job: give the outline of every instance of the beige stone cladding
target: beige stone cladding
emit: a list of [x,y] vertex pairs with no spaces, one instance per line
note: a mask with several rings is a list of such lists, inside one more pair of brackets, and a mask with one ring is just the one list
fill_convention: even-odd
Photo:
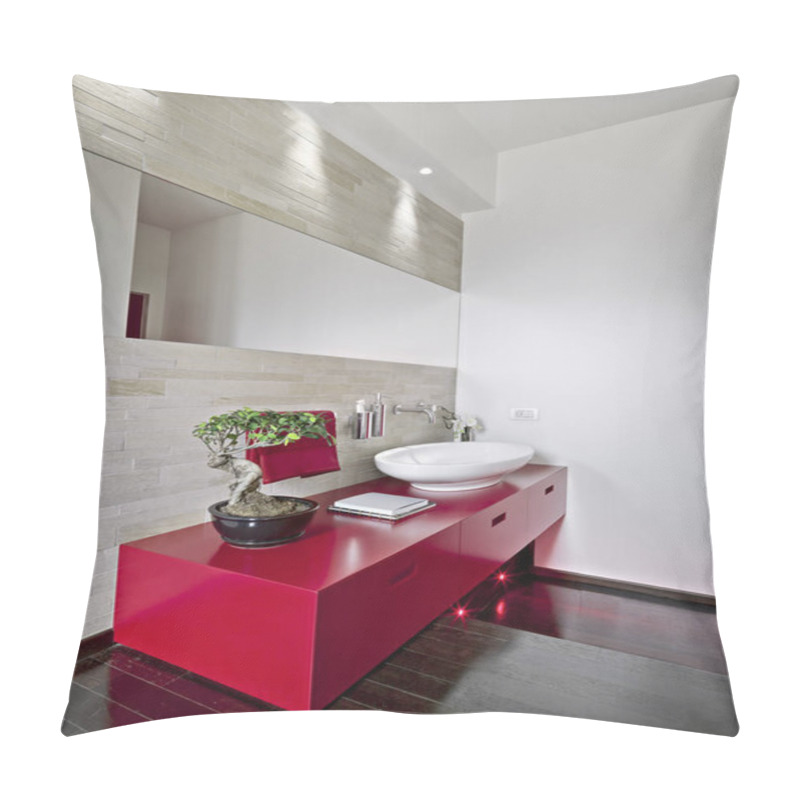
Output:
[[296,478],[263,486],[263,492],[304,496],[378,477],[373,458],[378,451],[407,444],[446,440],[451,436],[440,421],[430,425],[423,414],[388,415],[384,437],[356,441],[351,434],[351,416],[358,400],[382,392],[389,403],[414,404],[421,399],[453,408],[456,376],[454,368],[229,348],[157,341],[106,338],[107,410],[100,497],[98,552],[84,632],[85,636],[111,628],[118,545],[129,541],[206,521],[208,506],[227,496],[226,474],[206,466],[207,450],[191,433],[194,425],[217,413],[248,405],[254,408],[297,409],[331,409],[337,416],[338,449],[341,471],[308,478]]

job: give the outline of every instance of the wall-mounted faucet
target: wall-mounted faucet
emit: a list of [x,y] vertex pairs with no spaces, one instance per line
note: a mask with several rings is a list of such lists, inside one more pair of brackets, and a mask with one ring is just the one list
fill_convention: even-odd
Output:
[[393,414],[397,415],[397,414],[409,412],[423,413],[427,415],[429,423],[435,423],[436,418],[435,415],[437,407],[434,405],[428,405],[420,401],[416,406],[410,407],[404,407],[400,404],[396,404],[393,408]]
[[448,429],[452,428],[452,423],[457,419],[457,415],[453,412],[442,405],[434,405],[433,408],[434,413],[440,413],[443,421],[445,425]]
[[464,416],[460,415],[441,405],[435,405],[433,408],[435,412],[440,414],[445,428],[453,432],[454,441],[474,441],[476,429],[480,429],[480,425],[477,419],[473,417],[464,418]]

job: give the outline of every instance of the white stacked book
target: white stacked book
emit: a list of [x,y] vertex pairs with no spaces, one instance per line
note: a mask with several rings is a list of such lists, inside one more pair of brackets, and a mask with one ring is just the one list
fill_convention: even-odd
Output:
[[390,520],[398,520],[425,510],[434,507],[435,503],[424,499],[374,492],[369,492],[337,500],[329,507],[329,511],[352,514]]

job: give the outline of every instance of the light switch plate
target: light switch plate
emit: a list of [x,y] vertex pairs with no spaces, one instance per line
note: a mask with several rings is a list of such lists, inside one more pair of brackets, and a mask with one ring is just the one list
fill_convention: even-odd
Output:
[[510,419],[520,421],[533,421],[539,419],[539,413],[538,409],[532,408],[511,408],[509,413]]

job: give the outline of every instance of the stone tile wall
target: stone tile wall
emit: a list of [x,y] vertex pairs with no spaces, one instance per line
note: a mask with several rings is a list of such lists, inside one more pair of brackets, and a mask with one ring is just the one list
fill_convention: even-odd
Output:
[[207,450],[191,433],[193,426],[212,415],[246,405],[256,408],[297,409],[330,409],[337,415],[338,451],[342,471],[309,478],[297,478],[263,486],[265,492],[304,496],[378,477],[372,458],[380,450],[406,444],[448,440],[449,436],[441,422],[431,426],[423,415],[388,415],[385,437],[367,440],[353,440],[349,424],[357,400],[382,392],[390,403],[415,403],[422,400],[454,407],[456,372],[453,368],[239,349],[180,343],[109,338],[105,340],[107,379],[107,405],[99,519],[98,552],[83,636],[87,636],[111,628],[118,547],[122,543],[205,521],[207,507],[227,494],[227,475],[205,465]]

